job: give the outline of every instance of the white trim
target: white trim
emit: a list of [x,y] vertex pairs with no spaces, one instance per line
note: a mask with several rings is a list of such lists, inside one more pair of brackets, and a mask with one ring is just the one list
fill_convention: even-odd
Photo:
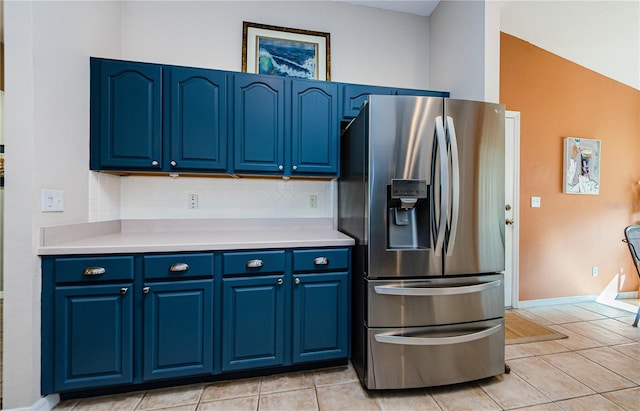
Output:
[[619,292],[617,295],[616,300],[627,299],[638,299],[639,297],[639,295],[637,291],[632,291],[630,292]]
[[520,308],[519,295],[519,216],[520,204],[519,200],[520,190],[520,112],[507,110],[505,113],[505,118],[512,119],[514,123],[514,131],[512,152],[506,154],[511,154],[513,161],[513,177],[514,175],[513,192],[512,216],[515,223],[513,226],[512,247],[512,277],[511,304],[512,308]]
[[2,300],[4,298],[3,293],[3,291],[0,291],[0,300]]
[[597,300],[599,296],[597,295],[586,295],[582,296],[564,297],[535,300],[519,301],[518,308],[528,308],[544,306],[563,304],[572,304],[588,302],[593,302]]
[[59,394],[52,394],[41,398],[29,407],[25,407],[9,409],[4,409],[11,411],[50,411],[60,402],[60,398]]

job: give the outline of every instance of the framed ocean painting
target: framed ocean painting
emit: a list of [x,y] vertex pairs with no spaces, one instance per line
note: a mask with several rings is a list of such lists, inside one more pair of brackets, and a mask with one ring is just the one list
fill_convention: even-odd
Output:
[[243,22],[243,29],[242,72],[273,75],[298,78],[322,80],[330,81],[330,34],[328,33],[298,29],[265,25],[247,22]]

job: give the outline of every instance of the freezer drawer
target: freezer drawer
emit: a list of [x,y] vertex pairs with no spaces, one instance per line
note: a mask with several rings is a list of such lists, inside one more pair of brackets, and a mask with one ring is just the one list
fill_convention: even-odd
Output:
[[420,327],[399,329],[383,328],[368,329],[367,365],[363,382],[370,389],[391,389],[429,387],[471,381],[504,373],[504,319],[495,320],[449,326]]
[[368,291],[367,296],[368,315],[365,320],[368,327],[404,327],[442,325],[499,318],[504,316],[504,287],[502,274],[481,276],[397,281],[381,280],[367,280]]

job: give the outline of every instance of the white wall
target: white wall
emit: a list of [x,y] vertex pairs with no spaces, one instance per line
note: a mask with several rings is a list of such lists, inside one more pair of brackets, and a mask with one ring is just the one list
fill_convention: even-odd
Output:
[[[4,263],[6,268],[4,277],[3,348],[3,407],[7,409],[32,405],[40,398],[40,301],[41,279],[37,248],[40,226],[88,221],[88,175],[89,55],[104,53],[117,53],[120,45],[119,31],[119,4],[115,2],[46,2],[4,1],[5,77],[5,126],[6,164],[11,176],[6,179],[5,192]],[[65,193],[65,213],[39,213],[41,188],[63,189]]]
[[508,1],[503,7],[501,19],[501,30],[601,74],[640,90],[640,0],[606,1]]
[[453,98],[476,100],[480,101],[499,102],[499,41],[500,5],[482,1],[441,1],[430,17],[430,84],[432,88],[450,91]]

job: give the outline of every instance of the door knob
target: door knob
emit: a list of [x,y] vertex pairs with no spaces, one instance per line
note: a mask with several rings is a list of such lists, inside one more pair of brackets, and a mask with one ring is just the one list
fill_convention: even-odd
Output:
[[506,224],[508,225],[512,225],[514,224],[514,220],[510,218],[507,218],[506,220]]

